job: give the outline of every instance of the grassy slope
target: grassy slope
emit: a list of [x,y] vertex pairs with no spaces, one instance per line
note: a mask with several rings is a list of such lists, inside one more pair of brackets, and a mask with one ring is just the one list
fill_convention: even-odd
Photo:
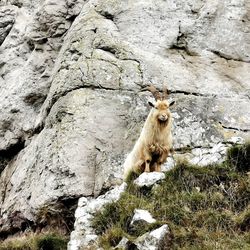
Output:
[[[163,224],[167,223],[171,230],[171,236],[166,243],[172,249],[250,249],[250,148],[250,144],[233,147],[228,152],[227,162],[219,165],[213,165],[205,167],[193,166],[183,162],[178,163],[176,167],[170,171],[166,173],[166,179],[152,189],[138,189],[131,182],[128,188],[119,201],[105,206],[104,210],[96,214],[93,224],[98,234],[102,235],[100,239],[100,243],[105,249],[109,249],[117,244],[124,235],[132,241],[138,236]],[[157,221],[155,224],[147,226],[143,225],[132,228],[129,225],[135,208],[147,209]]]

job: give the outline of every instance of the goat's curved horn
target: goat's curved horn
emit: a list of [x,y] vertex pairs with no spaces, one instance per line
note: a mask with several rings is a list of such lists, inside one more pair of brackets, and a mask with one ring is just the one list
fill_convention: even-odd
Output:
[[164,85],[163,90],[162,96],[162,100],[168,99],[167,98],[167,97],[169,93],[169,91],[166,85]]
[[150,85],[144,88],[143,89],[143,90],[147,90],[151,92],[153,95],[155,99],[156,100],[160,100],[161,99],[161,95],[159,91],[152,85]]

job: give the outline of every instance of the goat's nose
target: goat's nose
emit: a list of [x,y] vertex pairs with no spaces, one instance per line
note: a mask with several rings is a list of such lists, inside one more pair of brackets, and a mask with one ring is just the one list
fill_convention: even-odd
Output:
[[163,114],[158,118],[162,121],[166,121],[168,117],[166,116],[168,115]]

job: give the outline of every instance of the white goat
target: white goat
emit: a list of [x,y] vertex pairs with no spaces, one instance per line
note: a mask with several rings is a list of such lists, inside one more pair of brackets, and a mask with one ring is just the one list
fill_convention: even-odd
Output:
[[161,166],[166,160],[169,153],[172,148],[172,137],[171,130],[172,116],[170,112],[169,107],[173,105],[174,101],[169,104],[166,99],[167,93],[166,89],[161,96],[160,92],[152,85],[146,88],[151,91],[154,96],[156,101],[155,104],[149,103],[152,108],[148,116],[141,132],[140,136],[135,145],[133,149],[129,154],[126,159],[124,165],[124,180],[127,180],[131,172],[138,173],[156,171],[161,172]]

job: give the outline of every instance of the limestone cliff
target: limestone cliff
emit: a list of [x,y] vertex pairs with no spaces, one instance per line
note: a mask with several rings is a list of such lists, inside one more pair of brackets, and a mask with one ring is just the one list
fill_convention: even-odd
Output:
[[1,0],[0,5],[0,157],[0,231],[3,236],[36,223],[36,216],[40,209],[60,201],[70,205],[81,196],[94,196],[120,181],[123,161],[138,136],[149,109],[146,104],[149,93],[139,91],[150,82],[161,89],[166,83],[170,91],[169,98],[176,100],[176,105],[173,109],[175,149],[180,154],[185,153],[191,159],[205,163],[220,160],[228,144],[250,138],[250,35],[250,5],[248,0],[221,1],[217,0],[171,0],[88,0]]

